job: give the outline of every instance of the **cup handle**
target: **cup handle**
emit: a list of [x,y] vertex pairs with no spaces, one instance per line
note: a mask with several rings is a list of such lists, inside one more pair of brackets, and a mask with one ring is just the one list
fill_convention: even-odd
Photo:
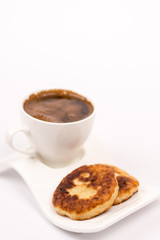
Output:
[[24,127],[13,127],[15,128],[11,128],[7,133],[6,136],[6,140],[9,146],[14,149],[14,150],[24,154],[26,154],[33,157],[36,155],[36,151],[35,150],[32,146],[28,148],[24,149],[17,148],[13,143],[13,141],[14,137],[17,133],[22,132],[29,138],[30,141],[30,133],[28,129]]

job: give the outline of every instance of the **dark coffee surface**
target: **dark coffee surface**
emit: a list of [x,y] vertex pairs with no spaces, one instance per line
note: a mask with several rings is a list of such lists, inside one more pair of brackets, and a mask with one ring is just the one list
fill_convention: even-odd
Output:
[[60,123],[72,122],[80,120],[85,118],[89,116],[93,111],[93,106],[86,98],[71,91],[65,90],[51,90],[47,91],[43,91],[36,94],[32,94],[24,103],[24,110],[31,116],[44,121]]

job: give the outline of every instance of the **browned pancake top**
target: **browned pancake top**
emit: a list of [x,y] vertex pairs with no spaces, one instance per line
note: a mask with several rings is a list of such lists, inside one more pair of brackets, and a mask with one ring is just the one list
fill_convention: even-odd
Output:
[[114,205],[117,204],[121,203],[121,202],[125,201],[131,197],[134,193],[138,191],[139,181],[134,177],[128,174],[128,173],[121,169],[115,166],[111,166],[115,172],[119,187],[119,190],[117,198],[115,200]]
[[128,173],[121,169],[115,166],[111,166],[117,175],[117,179],[119,187],[119,193],[123,191],[123,192],[127,192],[131,190],[129,189],[139,186],[139,181],[137,179],[130,175]]
[[139,185],[139,183],[134,177],[130,176],[125,176],[121,175],[123,176],[118,176],[117,179],[119,187],[119,191],[123,191],[124,193],[130,191],[130,189],[135,187]]
[[107,201],[109,201],[115,191],[117,187],[117,181],[115,177],[114,170],[109,166],[101,164],[88,165],[90,166],[85,165],[76,169],[66,176],[61,182],[58,186],[53,195],[53,205],[62,209],[68,212],[72,212],[81,213],[90,210],[98,205],[102,204]]

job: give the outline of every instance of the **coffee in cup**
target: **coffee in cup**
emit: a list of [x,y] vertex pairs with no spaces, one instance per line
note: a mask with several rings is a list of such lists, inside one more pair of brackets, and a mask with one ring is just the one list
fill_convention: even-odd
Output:
[[34,117],[40,120],[51,122],[60,123],[73,122],[81,120],[91,115],[94,109],[93,106],[90,101],[89,101],[84,97],[74,92],[67,90],[56,89],[56,90],[41,91],[40,93],[30,95],[28,99],[26,99],[23,105],[24,111],[33,117]]
[[[90,134],[93,124],[95,116],[95,107],[92,102],[85,97],[73,91],[60,89],[55,89],[53,90],[46,90],[30,94],[30,95],[23,100],[21,107],[21,114],[22,126],[11,128],[7,133],[7,142],[16,151],[41,159],[45,163],[51,166],[61,166],[74,159],[77,154],[84,144]],[[16,147],[13,140],[15,135],[20,132],[23,132],[28,137],[31,147],[26,149],[20,149]]]

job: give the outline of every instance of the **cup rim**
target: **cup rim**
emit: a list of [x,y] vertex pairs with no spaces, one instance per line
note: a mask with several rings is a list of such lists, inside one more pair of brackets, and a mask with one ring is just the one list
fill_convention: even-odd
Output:
[[[78,124],[82,122],[86,121],[94,116],[95,114],[96,109],[95,108],[95,103],[89,98],[78,92],[71,89],[55,88],[48,89],[38,90],[33,92],[29,94],[24,98],[23,99],[22,103],[21,104],[21,111],[29,118],[37,122],[42,123],[48,125],[56,125],[60,126],[69,125]],[[80,120],[71,122],[63,122],[65,123],[53,122],[45,121],[34,117],[30,115],[25,111],[23,106],[26,99],[32,94],[36,94],[42,91],[48,91],[50,90],[58,90],[71,91],[81,96],[86,98],[88,102],[89,101],[92,104],[93,108],[93,112],[88,116]]]

